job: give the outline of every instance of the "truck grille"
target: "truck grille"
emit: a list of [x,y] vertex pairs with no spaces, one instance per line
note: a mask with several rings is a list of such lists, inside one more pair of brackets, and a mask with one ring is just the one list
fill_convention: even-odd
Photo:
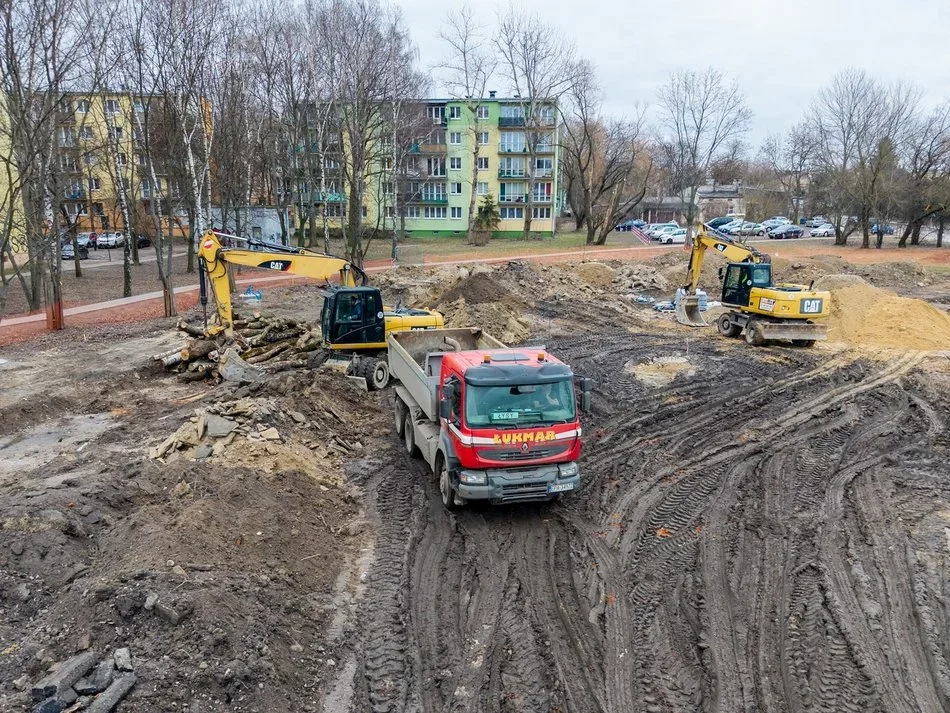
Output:
[[486,460],[511,462],[546,459],[561,455],[569,450],[570,445],[530,446],[526,451],[518,447],[489,447],[476,449],[479,457]]
[[506,502],[548,500],[551,497],[547,490],[548,482],[540,482],[542,483],[507,485],[501,486],[501,496],[500,501]]

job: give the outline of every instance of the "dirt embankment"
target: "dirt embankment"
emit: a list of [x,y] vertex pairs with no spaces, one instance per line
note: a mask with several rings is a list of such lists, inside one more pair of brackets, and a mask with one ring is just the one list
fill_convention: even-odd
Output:
[[[369,449],[382,416],[372,400],[334,373],[290,372],[250,387],[182,385],[146,366],[116,378],[103,375],[110,394],[105,412],[72,416],[91,383],[49,402],[69,405],[56,414],[39,399],[36,409],[20,408],[20,425],[8,423],[0,440],[5,463],[21,466],[0,476],[0,674],[0,710],[27,710],[27,685],[38,679],[47,667],[76,651],[130,648],[139,682],[120,710],[168,712],[186,706],[203,711],[314,710],[314,691],[333,668],[357,587],[356,552],[364,543],[360,498],[341,466]],[[157,447],[172,433],[176,439],[157,459]],[[48,421],[39,428],[27,426],[36,414]],[[149,386],[130,389],[129,378]],[[76,431],[85,422],[98,426]],[[59,440],[45,435],[60,430]]]

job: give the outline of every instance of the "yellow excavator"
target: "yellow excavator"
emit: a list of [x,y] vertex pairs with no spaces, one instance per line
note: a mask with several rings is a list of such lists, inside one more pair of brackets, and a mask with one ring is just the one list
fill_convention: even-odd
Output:
[[687,274],[687,283],[676,301],[676,320],[682,324],[693,326],[708,326],[700,310],[700,301],[696,294],[706,251],[713,248],[730,262],[718,270],[722,283],[722,304],[730,309],[722,314],[717,321],[718,331],[725,337],[738,337],[743,334],[749,344],[759,346],[774,340],[789,340],[796,346],[809,347],[827,338],[827,325],[821,320],[830,313],[830,292],[813,290],[812,285],[773,284],[771,257],[754,248],[703,226],[693,240]]
[[[210,283],[216,304],[219,324],[208,329],[209,335],[222,334],[233,338],[233,317],[229,270],[232,265],[251,266],[325,280],[328,284],[321,315],[321,328],[324,348],[313,353],[309,364],[316,367],[333,359],[333,365],[346,369],[349,375],[364,378],[368,389],[383,389],[391,379],[387,359],[387,336],[392,332],[444,328],[444,317],[436,311],[384,306],[379,289],[369,286],[366,272],[345,259],[311,251],[242,238],[210,230],[202,236],[198,247],[201,301],[207,303],[205,275]],[[224,247],[222,239],[247,244],[248,249]],[[329,284],[330,279],[339,277],[339,286]]]

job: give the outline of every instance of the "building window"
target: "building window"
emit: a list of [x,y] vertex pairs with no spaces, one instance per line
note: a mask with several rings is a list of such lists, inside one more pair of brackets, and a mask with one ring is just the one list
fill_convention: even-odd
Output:
[[462,207],[451,207],[451,218],[458,219],[462,218]]
[[522,207],[516,207],[502,206],[500,209],[500,218],[504,220],[517,219],[523,219],[524,216]]
[[333,158],[327,157],[324,160],[324,167],[328,169],[338,169],[340,165],[338,160]]
[[76,144],[76,134],[74,130],[65,127],[60,129],[60,134],[59,138],[61,147],[74,147]]
[[477,108],[477,119],[489,119],[489,106],[479,105]]
[[127,159],[126,154],[122,153],[118,153],[116,157],[116,161],[117,165],[122,166],[127,166]]
[[547,206],[548,207],[533,207],[532,212],[532,217],[535,219],[551,219],[551,207]]
[[90,104],[89,101],[90,100],[82,99],[77,101],[76,107],[76,111],[83,114],[88,113]]
[[79,137],[84,140],[90,140],[94,139],[94,132],[92,126],[84,126],[80,128]]
[[552,159],[548,158],[536,158],[535,177],[550,177],[553,173],[553,164]]
[[104,215],[104,210],[103,203],[99,202],[95,202],[93,205],[93,211],[96,216],[103,217]]
[[98,177],[94,177],[89,179],[89,191],[97,191],[101,190],[101,179]]
[[489,157],[478,157],[477,166],[479,170],[485,170],[489,169]]
[[382,190],[384,195],[393,195],[395,191],[394,190],[394,186],[393,182],[385,181],[382,185]]
[[83,155],[83,161],[84,165],[89,166],[96,165],[97,159],[95,155],[90,152],[85,152]]
[[87,206],[83,203],[79,203],[77,206],[77,215],[82,216],[87,216],[88,214],[87,210]]
[[178,183],[171,183],[171,195],[172,199],[177,200],[181,198],[181,192],[180,187]]
[[449,138],[450,138],[449,143],[455,145],[461,145],[461,132],[450,132]]
[[429,134],[428,140],[425,142],[432,145],[445,145],[445,131],[434,131]]
[[69,172],[73,172],[77,171],[77,167],[76,162],[74,157],[68,156],[61,156],[60,158],[61,170]]
[[152,193],[150,181],[146,179],[142,181],[141,186],[141,190],[142,198],[146,199],[150,198]]
[[114,99],[107,99],[105,105],[106,113],[113,115],[119,113],[119,102]]
[[408,206],[406,209],[406,218],[420,218],[420,211],[419,206]]
[[488,182],[479,182],[477,185],[477,193],[480,195],[488,195]]
[[524,153],[526,150],[525,136],[523,132],[502,132],[501,136],[500,149],[502,153]]
[[460,195],[462,192],[462,182],[454,182],[450,184],[450,193],[454,195]]
[[481,145],[487,145],[489,142],[489,132],[478,132],[478,143]]
[[395,215],[393,206],[384,206],[384,217],[388,218],[392,218],[396,216]]
[[361,207],[361,217],[365,219],[368,215],[368,211],[367,206],[366,207],[365,205]]
[[552,183],[539,183],[534,185],[533,190],[534,196],[534,200],[538,202],[550,202],[552,193]]
[[113,126],[109,126],[109,135],[110,139],[117,140],[121,140],[123,137],[123,131],[121,127]]
[[451,157],[450,160],[450,166],[451,170],[461,170],[462,166],[462,162],[461,157]]
[[429,175],[435,177],[442,177],[446,176],[446,163],[444,158],[429,158],[427,161],[427,170]]
[[393,169],[393,157],[385,157],[382,162],[383,169],[390,171]]
[[145,106],[142,99],[135,99],[133,103],[135,112],[140,113],[145,113]]
[[461,119],[461,107],[457,106],[453,106],[449,108],[449,119]]
[[446,201],[446,189],[445,184],[441,183],[437,184],[427,184],[423,186],[422,193],[422,199],[425,201]]
[[141,153],[136,154],[136,161],[138,165],[143,167],[147,165],[146,162],[146,155]]
[[441,123],[445,116],[445,106],[427,106],[426,111],[426,116],[432,119],[434,123]]
[[445,219],[447,214],[446,208],[443,206],[426,206],[424,209],[424,218]]

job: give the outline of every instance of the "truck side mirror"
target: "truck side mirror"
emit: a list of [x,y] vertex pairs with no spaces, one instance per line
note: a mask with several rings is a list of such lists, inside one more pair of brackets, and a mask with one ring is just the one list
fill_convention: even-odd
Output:
[[441,418],[448,419],[451,415],[452,403],[455,393],[455,385],[450,383],[443,384],[442,393],[442,397],[439,403],[439,414]]
[[718,269],[718,276],[721,281],[724,277],[724,269],[721,265]]
[[581,410],[588,413],[591,409],[591,391],[593,383],[593,380],[588,378],[583,378],[580,380],[581,390]]

